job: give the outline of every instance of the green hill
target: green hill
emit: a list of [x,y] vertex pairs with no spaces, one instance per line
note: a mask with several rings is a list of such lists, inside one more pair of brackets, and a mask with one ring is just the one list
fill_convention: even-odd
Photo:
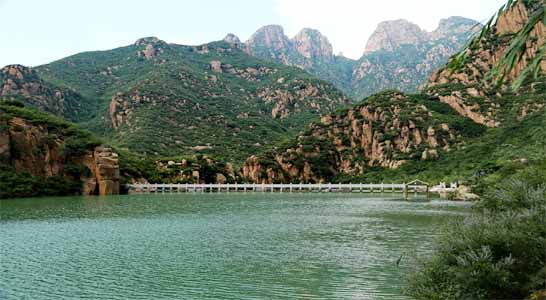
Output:
[[[35,67],[33,71],[42,83],[76,92],[82,100],[77,103],[93,103],[81,114],[74,114],[71,119],[117,146],[136,152],[161,156],[170,155],[207,154],[233,161],[238,160],[261,150],[302,129],[305,124],[324,113],[330,112],[347,103],[347,98],[331,84],[314,78],[302,70],[262,61],[225,42],[217,42],[196,47],[168,44],[156,38],[143,38],[132,45],[111,50],[81,53],[43,66]],[[37,105],[32,101],[37,95],[24,103],[64,116],[46,105]]]

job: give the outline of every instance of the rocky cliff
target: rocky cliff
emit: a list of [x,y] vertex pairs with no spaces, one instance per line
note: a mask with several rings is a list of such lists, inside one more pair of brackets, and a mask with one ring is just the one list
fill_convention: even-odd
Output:
[[[493,127],[497,127],[505,121],[512,119],[507,117],[515,114],[519,120],[530,112],[546,105],[544,89],[545,81],[543,77],[535,82],[527,82],[522,91],[513,94],[508,86],[512,80],[519,76],[529,62],[536,54],[538,50],[546,41],[546,25],[540,21],[530,32],[531,38],[527,44],[525,54],[515,62],[515,69],[506,77],[507,81],[504,86],[499,88],[495,79],[489,76],[493,66],[497,64],[513,41],[514,34],[521,30],[531,15],[544,5],[544,1],[516,1],[512,7],[501,14],[489,31],[480,39],[474,40],[469,48],[465,50],[464,59],[460,67],[452,67],[457,58],[453,58],[449,65],[432,75],[428,84],[428,94],[436,95],[444,102],[448,104],[460,113],[478,123]],[[546,60],[542,60],[541,67],[542,73],[546,75]]]
[[404,20],[387,21],[380,24],[368,41],[364,55],[358,60],[353,69],[351,84],[353,91],[352,95],[367,96],[384,89],[396,88],[405,92],[415,92],[425,83],[432,72],[444,65],[451,56],[461,50],[469,38],[479,28],[475,21],[459,17],[452,17],[441,21],[439,27],[432,32],[424,31],[416,25]]
[[[28,174],[28,182],[10,188],[17,188],[24,190],[32,187],[34,178],[38,181],[48,180],[50,178],[57,178],[57,185],[62,185],[66,187],[58,192],[80,193],[84,195],[104,195],[119,194],[119,182],[120,178],[117,154],[107,147],[103,147],[87,133],[80,130],[65,122],[43,113],[7,104],[0,104],[0,167],[3,171],[2,175],[11,170],[17,174]],[[44,186],[42,190],[35,190],[27,196],[39,195],[46,190],[51,190],[52,186]],[[13,180],[14,176],[8,177],[3,180]]]
[[41,79],[33,69],[18,65],[8,65],[0,70],[0,99],[14,99],[43,110],[68,119],[73,120],[81,118],[95,109],[92,104],[78,93],[70,89],[58,87]]
[[438,103],[438,99],[416,95],[408,95],[393,91],[378,94],[368,98],[361,103],[348,109],[322,117],[319,123],[312,123],[309,130],[295,139],[262,156],[251,156],[245,163],[242,169],[242,175],[254,182],[326,182],[339,174],[356,175],[362,174],[366,169],[376,167],[397,168],[409,161],[422,160],[436,160],[444,153],[457,146],[465,136],[479,134],[483,131],[479,126],[474,126],[470,121],[458,116],[446,105]]

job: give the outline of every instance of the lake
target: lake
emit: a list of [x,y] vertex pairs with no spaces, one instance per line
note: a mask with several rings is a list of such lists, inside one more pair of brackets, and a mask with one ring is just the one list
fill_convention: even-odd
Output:
[[224,193],[220,194],[183,194],[133,195],[97,198],[91,197],[73,197],[5,200],[0,202],[0,299],[309,299],[409,299],[402,295],[403,278],[414,262],[412,256],[428,254],[442,224],[468,212],[468,204],[443,201],[418,202],[350,194],[314,194]]

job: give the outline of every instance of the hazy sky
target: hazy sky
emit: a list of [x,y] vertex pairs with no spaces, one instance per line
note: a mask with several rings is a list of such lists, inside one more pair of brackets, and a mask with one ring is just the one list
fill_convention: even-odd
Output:
[[111,0],[0,0],[0,66],[17,63],[32,66],[43,64],[83,51],[104,50],[127,45],[141,37],[156,36],[168,42],[194,45],[221,39],[229,32],[235,33],[244,41],[259,27],[269,24],[281,24],[290,37],[304,27],[318,29],[330,39],[336,52],[343,52],[347,57],[357,58],[362,54],[367,39],[380,21],[403,18],[415,23],[428,30],[434,30],[440,19],[452,16],[462,16],[482,21],[489,17],[507,0],[306,0]]

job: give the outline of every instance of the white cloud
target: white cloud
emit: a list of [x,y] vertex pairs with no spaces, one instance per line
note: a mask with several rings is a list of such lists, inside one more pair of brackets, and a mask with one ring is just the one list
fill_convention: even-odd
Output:
[[505,0],[460,0],[456,1],[448,0],[382,0],[378,1],[364,0],[275,0],[278,14],[285,20],[284,24],[287,34],[292,35],[304,27],[311,27],[319,30],[331,40],[335,51],[342,51],[347,57],[356,58],[361,56],[368,38],[373,32],[379,22],[403,18],[417,24],[423,28],[430,31],[436,28],[440,19],[452,16],[462,16],[482,21],[489,17],[502,5]]

